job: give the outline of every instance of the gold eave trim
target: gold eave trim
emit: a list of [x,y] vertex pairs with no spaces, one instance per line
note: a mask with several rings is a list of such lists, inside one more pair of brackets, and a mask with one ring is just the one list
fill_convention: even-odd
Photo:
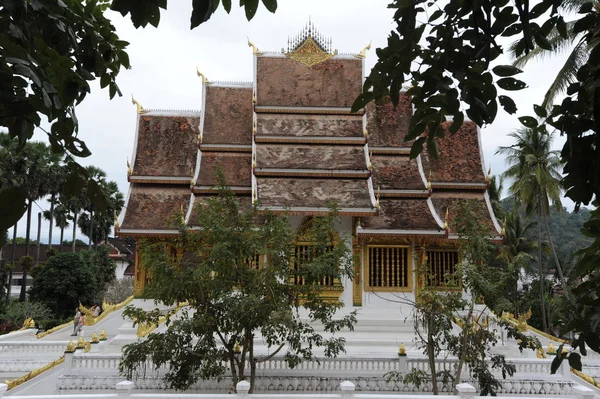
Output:
[[271,177],[269,176],[277,177],[281,176],[286,177],[323,177],[327,178],[330,177],[353,178],[362,179],[370,177],[370,171],[366,170],[338,170],[316,169],[290,169],[268,168],[257,168],[253,171],[255,176],[266,177]]
[[256,105],[254,109],[256,113],[268,113],[291,114],[317,114],[340,115],[355,115],[360,116],[364,114],[364,109],[362,109],[357,112],[351,112],[351,108],[341,107],[305,107],[283,106],[274,106]]
[[157,230],[149,229],[118,229],[115,235],[121,237],[127,236],[130,237],[155,237],[170,236],[179,235],[180,232],[177,230],[169,230],[155,229]]
[[346,145],[352,145],[354,146],[366,144],[366,138],[362,137],[341,137],[307,136],[285,136],[263,135],[258,134],[254,139],[256,143],[278,143],[315,144],[319,145],[323,144]]
[[388,198],[428,198],[432,195],[430,190],[395,190],[389,189],[387,190],[380,190],[381,197]]
[[[192,193],[197,194],[214,194],[218,193],[218,188],[214,186],[193,186],[192,189]],[[251,187],[241,186],[228,186],[227,188],[233,192],[237,194],[251,194]]]
[[431,187],[434,189],[444,190],[445,189],[463,189],[480,190],[485,191],[488,187],[488,183],[472,183],[450,182],[435,182],[431,181]]
[[406,155],[406,156],[410,155],[411,148],[397,147],[372,147],[370,146],[368,151],[374,155]]
[[191,177],[171,176],[141,176],[129,175],[127,178],[128,182],[135,183],[147,183],[162,184],[185,185],[189,185],[193,179]]
[[244,145],[222,144],[201,144],[197,147],[202,151],[207,152],[241,152],[248,153],[252,152],[252,145]]
[[[272,206],[258,206],[258,211],[267,211],[275,213],[285,213],[289,215],[325,215],[330,213],[330,209],[327,207],[294,207]],[[376,208],[340,208],[337,213],[341,216],[376,216],[378,212]]]

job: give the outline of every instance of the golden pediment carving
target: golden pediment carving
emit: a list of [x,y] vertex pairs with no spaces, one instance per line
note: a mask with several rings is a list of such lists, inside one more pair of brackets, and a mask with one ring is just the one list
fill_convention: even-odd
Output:
[[299,62],[309,67],[313,66],[326,61],[335,56],[337,53],[330,53],[325,51],[314,41],[312,37],[308,37],[297,49],[291,52],[285,54],[287,57]]

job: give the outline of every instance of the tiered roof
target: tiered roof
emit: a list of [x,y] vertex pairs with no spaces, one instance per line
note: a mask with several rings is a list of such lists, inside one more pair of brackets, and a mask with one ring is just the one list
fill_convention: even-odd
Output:
[[129,180],[132,184],[119,231],[121,235],[176,234],[176,229],[169,226],[169,220],[179,213],[192,228],[197,222],[195,213],[206,198],[214,194],[219,169],[244,206],[257,202],[259,209],[301,215],[313,215],[328,212],[328,206],[335,203],[341,215],[359,217],[357,232],[359,236],[422,236],[451,237],[444,215],[455,200],[476,199],[490,212],[490,224],[500,233],[486,194],[487,183],[480,150],[479,132],[475,124],[468,122],[457,133],[439,141],[439,160],[430,160],[426,154],[410,160],[410,144],[404,141],[412,109],[409,96],[401,96],[400,103],[395,109],[388,100],[375,103],[355,114],[349,108],[361,91],[364,72],[364,52],[356,55],[339,55],[331,49],[331,41],[323,37],[311,26],[289,41],[287,53],[261,53],[254,47],[255,75],[252,83],[210,83],[203,78],[203,109],[201,113],[172,113],[145,111],[139,115],[138,130]]

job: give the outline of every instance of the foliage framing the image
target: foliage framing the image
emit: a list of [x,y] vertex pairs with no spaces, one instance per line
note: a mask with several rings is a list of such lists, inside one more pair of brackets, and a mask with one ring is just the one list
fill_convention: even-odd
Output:
[[[333,319],[334,313],[344,305],[339,301],[325,301],[321,295],[329,287],[321,284],[324,278],[344,279],[351,277],[351,254],[343,239],[332,233],[338,222],[335,212],[322,216],[315,216],[302,226],[302,241],[310,239],[312,255],[297,267],[292,257],[296,236],[286,217],[257,213],[255,208],[243,209],[234,194],[227,188],[219,187],[219,196],[207,199],[198,212],[199,230],[187,230],[181,225],[181,236],[167,243],[147,240],[138,244],[143,247],[142,264],[152,277],[143,294],[167,305],[188,302],[190,310],[184,310],[177,320],[169,320],[167,332],[149,334],[148,339],[125,346],[120,372],[130,378],[135,373],[143,372],[144,365],[149,360],[157,367],[168,365],[170,370],[165,377],[168,386],[177,389],[186,389],[200,379],[232,377],[233,388],[238,381],[249,378],[252,392],[257,370],[257,365],[281,353],[285,362],[292,368],[305,360],[314,359],[313,348],[322,347],[326,357],[336,356],[344,351],[345,339],[334,334],[344,328],[352,329],[356,320],[354,312],[339,319]],[[161,314],[156,310],[147,312],[129,306],[124,313],[140,324],[157,324]],[[254,340],[259,333],[269,350],[269,355],[255,353]],[[318,332],[309,321],[322,323],[325,333]],[[297,279],[302,279],[304,284],[293,284]],[[262,256],[264,260],[257,263],[256,256]]]

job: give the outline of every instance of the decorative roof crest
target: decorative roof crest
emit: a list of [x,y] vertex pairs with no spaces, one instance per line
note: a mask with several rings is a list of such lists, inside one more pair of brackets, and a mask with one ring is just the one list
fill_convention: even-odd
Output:
[[337,50],[332,50],[332,39],[326,37],[317,30],[309,16],[309,21],[303,29],[296,35],[292,37],[288,37],[287,52],[284,48],[283,52],[286,56],[310,67],[328,60],[337,54]]
[[144,109],[140,103],[131,95],[131,100],[134,105],[136,105],[138,115],[139,114],[144,114],[150,111]]
[[196,72],[198,77],[201,77],[202,81],[202,83],[207,83],[208,81],[208,80],[205,75],[201,72],[199,70],[197,66],[196,68]]

